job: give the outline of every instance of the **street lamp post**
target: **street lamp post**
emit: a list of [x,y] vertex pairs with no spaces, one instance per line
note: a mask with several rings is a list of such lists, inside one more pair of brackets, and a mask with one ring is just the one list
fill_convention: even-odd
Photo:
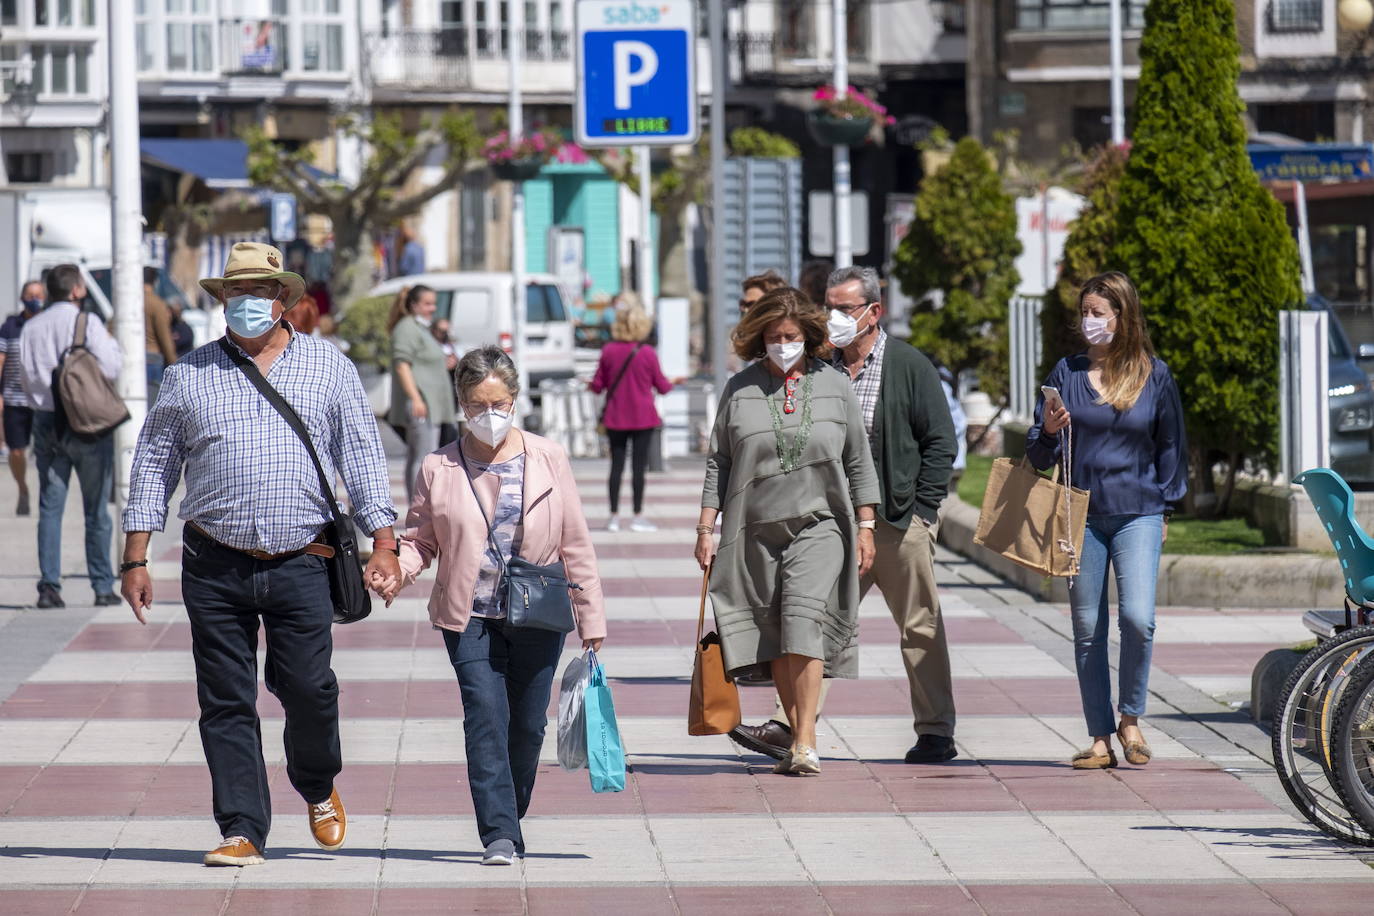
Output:
[[[850,149],[847,145],[840,144],[833,147],[834,262],[837,268],[852,266],[852,233],[850,203],[851,183]],[[846,98],[848,85],[847,32],[847,11],[846,0],[832,0],[833,26],[833,80],[838,99]]]
[[1114,146],[1120,146],[1125,141],[1124,116],[1123,54],[1123,38],[1122,3],[1129,0],[1109,0],[1110,48],[1110,93],[1111,141]]
[[[512,186],[511,231],[511,260],[513,315],[512,357],[517,369],[520,394],[515,410],[517,418],[527,417],[530,409],[529,377],[527,360],[526,322],[526,265],[525,206],[523,180],[517,177]],[[513,149],[519,142],[523,132],[523,119],[520,42],[523,38],[523,31],[511,27],[508,32],[508,68],[510,87],[508,114],[508,139]]]

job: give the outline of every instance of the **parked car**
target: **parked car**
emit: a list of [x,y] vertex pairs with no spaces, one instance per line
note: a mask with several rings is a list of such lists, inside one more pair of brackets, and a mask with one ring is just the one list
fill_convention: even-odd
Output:
[[1374,358],[1374,344],[1366,343],[1353,347],[1336,313],[1326,299],[1314,292],[1307,299],[1309,309],[1326,311],[1328,318],[1329,359],[1328,366],[1328,388],[1330,427],[1330,462],[1332,468],[1350,483],[1374,483],[1374,392],[1369,377],[1356,360]]
[[[451,273],[431,273],[390,279],[374,288],[370,295],[394,295],[404,288],[421,283],[436,290],[437,308],[435,319],[448,318],[455,348],[459,354],[479,345],[497,344],[510,352],[514,337],[514,316],[511,308],[513,275],[501,272],[455,272]],[[526,300],[526,346],[524,355],[532,397],[537,397],[539,383],[545,380],[569,379],[574,376],[574,329],[565,294],[552,274],[533,273],[527,275]]]

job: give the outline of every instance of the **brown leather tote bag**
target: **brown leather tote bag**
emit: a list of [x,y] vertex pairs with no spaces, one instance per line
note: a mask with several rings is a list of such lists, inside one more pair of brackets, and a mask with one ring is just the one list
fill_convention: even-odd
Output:
[[693,736],[725,734],[741,723],[741,713],[738,689],[735,683],[726,673],[720,638],[715,631],[703,635],[710,571],[709,565],[703,576],[694,664],[691,685],[688,731]]

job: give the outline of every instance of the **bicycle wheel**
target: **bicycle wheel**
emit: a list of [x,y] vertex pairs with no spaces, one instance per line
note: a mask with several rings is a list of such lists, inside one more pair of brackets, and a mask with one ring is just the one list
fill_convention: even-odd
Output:
[[1322,723],[1333,719],[1331,712],[1339,702],[1339,696],[1329,699],[1332,686],[1339,693],[1353,667],[1374,651],[1374,625],[1354,628],[1325,640],[1305,655],[1284,686],[1281,705],[1274,719],[1272,742],[1275,770],[1287,795],[1308,820],[1334,837],[1359,845],[1374,846],[1374,834],[1346,808],[1330,777],[1329,734],[1323,735]]
[[1333,783],[1346,807],[1363,825],[1367,831],[1374,833],[1374,653],[1360,662],[1350,676],[1347,687],[1338,703],[1334,719],[1332,766]]

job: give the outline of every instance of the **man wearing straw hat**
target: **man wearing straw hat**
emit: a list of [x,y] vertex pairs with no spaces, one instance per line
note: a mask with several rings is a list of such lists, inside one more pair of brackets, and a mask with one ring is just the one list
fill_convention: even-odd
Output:
[[[163,530],[169,501],[185,466],[185,493],[178,516],[184,521],[181,593],[190,622],[200,708],[200,734],[212,780],[214,812],[223,840],[204,857],[205,865],[261,865],[271,812],[257,713],[256,643],[260,619],[266,632],[265,683],[284,706],[287,774],[305,801],[313,840],[324,850],[342,847],[348,822],[333,781],[341,768],[336,678],[330,666],[332,605],[325,561],[333,552],[319,537],[332,515],[310,456],[301,441],[235,362],[218,340],[169,366],[139,438],[123,526],[126,538],[122,593],[141,623],[154,597],[148,566],[150,532]],[[301,417],[330,480],[342,476],[359,527],[375,538],[366,580],[399,578],[393,529],[395,519],[385,455],[356,368],[331,344],[296,332],[283,317],[305,292],[301,276],[282,270],[282,253],[263,243],[236,243],[222,277],[200,280],[202,287],[226,306],[227,343],[249,358]]]

